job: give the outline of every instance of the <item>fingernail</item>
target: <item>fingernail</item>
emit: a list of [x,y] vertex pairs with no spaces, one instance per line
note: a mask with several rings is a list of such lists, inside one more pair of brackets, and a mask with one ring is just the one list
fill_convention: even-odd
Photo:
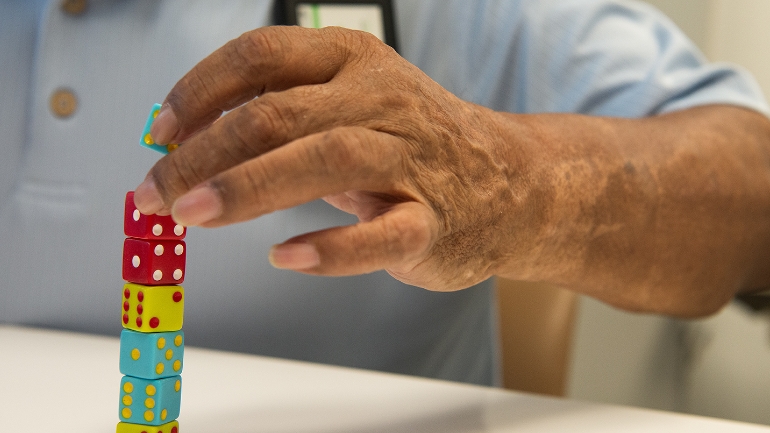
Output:
[[273,267],[280,269],[299,270],[308,269],[320,265],[320,257],[317,250],[312,244],[302,243],[290,243],[275,245],[271,248],[269,255],[269,260]]
[[222,212],[222,203],[218,194],[211,188],[206,186],[195,188],[176,200],[172,208],[172,218],[178,223],[185,226],[194,226],[202,224],[221,216]]
[[168,103],[164,103],[158,115],[152,123],[150,131],[152,137],[155,142],[161,144],[168,144],[178,134],[179,130],[178,121],[175,114]]
[[163,202],[152,178],[148,177],[135,189],[134,198],[134,202],[137,208],[142,214],[149,215],[154,214],[163,208]]

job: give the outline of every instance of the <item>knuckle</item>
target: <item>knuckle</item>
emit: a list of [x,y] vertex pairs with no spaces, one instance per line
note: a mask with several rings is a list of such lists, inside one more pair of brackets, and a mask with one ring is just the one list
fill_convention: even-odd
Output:
[[232,54],[238,57],[239,63],[247,66],[250,71],[277,66],[283,63],[290,45],[283,34],[275,29],[257,29],[245,33],[233,41],[232,49]]
[[366,159],[363,155],[361,140],[357,131],[353,128],[336,128],[325,133],[322,139],[315,148],[317,158],[321,160],[328,171],[337,173],[341,175],[348,175],[359,169]]
[[414,254],[421,255],[429,249],[433,239],[431,227],[428,220],[423,218],[394,218],[386,227],[390,226],[388,233],[388,241],[393,247],[393,252],[400,257],[405,258]]
[[320,162],[320,166],[324,168],[324,174],[332,174],[348,182],[353,177],[369,182],[383,183],[392,183],[398,181],[403,171],[403,151],[390,140],[378,139],[378,133],[359,127],[338,127],[324,133],[323,137],[309,150],[313,152],[312,158]]
[[280,102],[278,96],[273,94],[266,94],[256,100],[248,106],[247,114],[252,121],[240,123],[250,125],[256,140],[268,144],[281,144],[287,139],[291,113],[286,105]]
[[182,131],[184,135],[192,133],[197,117],[202,117],[205,121],[213,120],[221,114],[221,110],[210,108],[211,101],[217,100],[215,94],[218,87],[216,78],[211,75],[212,71],[207,71],[196,67],[182,78],[166,97],[166,101],[172,108]]
[[331,35],[333,39],[341,41],[341,47],[345,47],[349,52],[354,51],[360,48],[367,48],[376,47],[383,44],[379,38],[368,32],[340,27],[328,27],[323,29],[326,33]]
[[335,27],[325,27],[318,30],[322,36],[321,41],[324,50],[328,53],[340,58],[345,58],[349,56],[354,47],[351,43],[350,33],[353,31],[340,27]]
[[367,246],[356,249],[356,255],[358,259],[366,263],[376,264],[378,268],[389,268],[405,266],[410,267],[423,260],[429,252],[432,238],[429,225],[424,221],[391,215],[382,218],[375,231],[367,232],[365,238],[357,239],[358,245]]
[[267,169],[261,160],[253,159],[233,172],[215,178],[212,183],[221,192],[228,214],[239,220],[253,218],[260,215],[264,209],[272,208],[275,198],[264,192],[269,190],[267,186],[268,174]]
[[[248,95],[240,95],[240,98],[247,100],[267,92],[267,85],[263,79],[263,71],[276,70],[285,61],[288,50],[291,46],[281,34],[273,29],[261,28],[244,33],[227,43],[223,48],[225,60],[218,65],[219,68],[227,68],[252,88]],[[237,102],[239,97],[234,97]]]
[[326,27],[319,30],[323,36],[322,41],[326,53],[342,62],[347,62],[353,60],[360,61],[364,61],[377,54],[383,54],[388,50],[392,51],[389,46],[385,45],[379,38],[368,32],[340,27]]
[[382,45],[382,41],[372,33],[364,31],[352,31],[358,37],[361,44],[367,46],[378,46]]

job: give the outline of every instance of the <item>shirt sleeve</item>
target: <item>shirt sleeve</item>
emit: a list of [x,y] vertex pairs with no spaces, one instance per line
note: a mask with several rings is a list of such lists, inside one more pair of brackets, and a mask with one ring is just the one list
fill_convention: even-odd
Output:
[[527,47],[519,53],[527,89],[519,106],[526,112],[568,112],[625,117],[637,117],[668,112],[705,104],[728,104],[749,108],[770,116],[770,109],[757,83],[749,73],[737,66],[717,63],[709,63],[695,45],[664,15],[649,5],[629,0],[527,0],[523,8],[522,25]]

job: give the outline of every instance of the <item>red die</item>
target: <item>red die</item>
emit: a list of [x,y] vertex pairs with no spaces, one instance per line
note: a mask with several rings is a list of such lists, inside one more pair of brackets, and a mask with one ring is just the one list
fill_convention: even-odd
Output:
[[128,238],[124,240],[122,276],[124,280],[135,283],[147,285],[157,285],[180,284],[184,281],[186,254],[186,246],[184,241],[160,241]]
[[131,191],[126,194],[124,218],[124,232],[126,236],[143,239],[175,239],[180,240],[184,238],[186,234],[186,228],[174,222],[171,216],[145,215],[140,213],[134,204],[134,192]]

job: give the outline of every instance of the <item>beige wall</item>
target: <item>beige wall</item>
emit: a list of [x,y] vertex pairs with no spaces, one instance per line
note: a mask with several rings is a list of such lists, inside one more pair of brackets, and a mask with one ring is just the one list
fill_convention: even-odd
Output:
[[647,0],[647,2],[658,8],[671,18],[697,45],[704,48],[707,38],[707,22],[709,14],[709,2],[712,0]]
[[709,14],[709,23],[704,46],[707,54],[712,60],[734,62],[747,68],[753,73],[762,87],[766,95],[770,95],[770,0],[709,0],[710,9]]
[[704,52],[711,61],[725,61],[740,65],[748,69],[756,78],[766,95],[770,95],[770,1],[766,0],[648,0],[646,1],[666,13]]

